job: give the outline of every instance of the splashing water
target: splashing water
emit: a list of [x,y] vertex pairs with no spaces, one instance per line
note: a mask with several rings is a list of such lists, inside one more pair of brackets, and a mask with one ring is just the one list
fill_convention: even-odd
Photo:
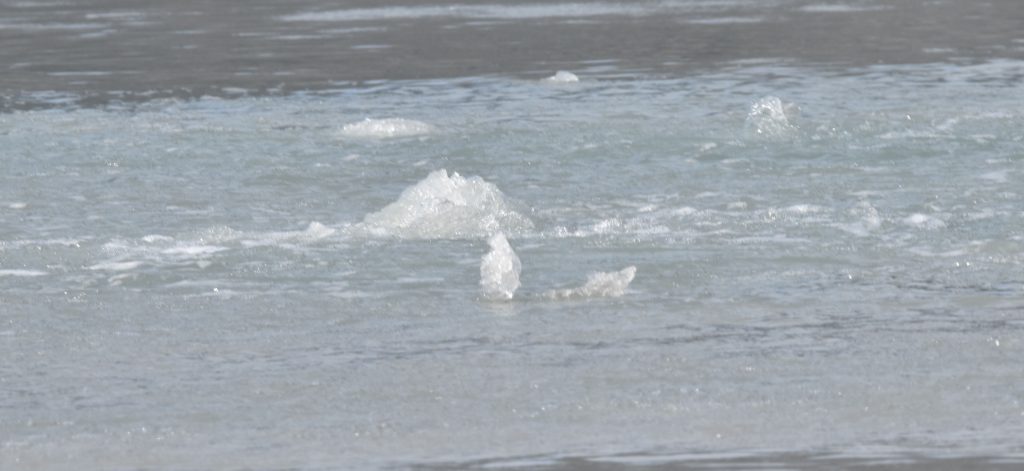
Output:
[[455,171],[450,175],[443,169],[431,173],[423,180],[403,192],[397,201],[374,213],[369,214],[355,228],[356,233],[362,232],[371,236],[413,239],[462,239],[482,237],[501,231],[516,232],[532,229],[533,224],[529,219],[511,208],[497,186],[478,177],[464,178]]
[[783,102],[779,97],[767,96],[752,104],[746,119],[747,129],[755,135],[770,138],[784,138],[790,136],[798,130],[797,126],[792,122],[795,117],[797,110],[795,104]]
[[521,262],[507,240],[504,234],[499,232],[490,237],[488,241],[491,250],[482,258],[480,268],[481,279],[480,284],[482,298],[489,300],[511,300],[520,285]]
[[637,270],[635,266],[630,266],[616,272],[597,272],[589,274],[586,283],[579,287],[574,288],[550,290],[543,295],[550,299],[557,299],[603,297],[621,297],[635,277]]
[[376,119],[368,118],[362,121],[346,124],[341,131],[342,136],[354,138],[394,138],[418,136],[429,134],[435,130],[433,126],[420,121],[398,118]]

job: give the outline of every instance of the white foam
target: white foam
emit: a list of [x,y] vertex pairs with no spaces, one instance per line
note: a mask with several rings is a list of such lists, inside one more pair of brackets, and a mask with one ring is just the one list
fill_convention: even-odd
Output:
[[504,234],[499,232],[491,236],[488,241],[491,250],[482,258],[480,268],[480,284],[482,298],[490,300],[511,300],[520,285],[521,264],[520,260],[508,242]]
[[11,269],[0,269],[0,277],[8,276],[15,277],[35,277],[44,276],[48,274],[47,272],[43,271],[33,270]]
[[355,138],[393,138],[419,136],[432,133],[436,129],[429,124],[419,121],[400,118],[373,119],[368,118],[362,121],[346,124],[341,131],[342,136]]
[[580,81],[577,75],[571,72],[565,71],[557,71],[555,75],[552,76],[545,79],[546,82],[553,83],[576,83]]
[[417,239],[456,239],[484,237],[497,232],[513,233],[530,229],[534,226],[528,218],[513,210],[497,187],[479,177],[465,178],[454,172],[449,176],[447,171],[443,169],[432,172],[420,182],[404,190],[398,200],[378,211],[367,215],[362,222],[353,227],[355,233],[372,236]]
[[782,138],[792,135],[798,129],[793,120],[798,110],[794,104],[783,102],[779,97],[768,96],[760,99],[752,104],[746,119],[747,128],[753,133],[759,136],[771,138]]
[[550,299],[588,298],[593,297],[617,297],[622,296],[636,275],[636,266],[629,266],[619,271],[613,272],[598,272],[589,274],[586,283],[580,287],[565,289],[550,290],[544,293],[544,296]]

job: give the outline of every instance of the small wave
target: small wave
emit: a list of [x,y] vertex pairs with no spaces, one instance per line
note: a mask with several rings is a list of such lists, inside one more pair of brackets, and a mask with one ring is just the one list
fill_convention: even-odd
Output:
[[425,135],[435,131],[434,127],[424,122],[399,118],[375,119],[367,118],[362,121],[346,124],[341,131],[342,136],[354,138],[395,138]]
[[478,177],[464,178],[455,171],[450,175],[443,169],[431,173],[423,180],[403,191],[398,200],[378,211],[367,215],[362,222],[353,227],[354,233],[371,236],[416,239],[459,239],[483,237],[499,232],[518,232],[528,230],[534,226],[531,220],[512,209],[497,186]]
[[305,230],[294,231],[272,232],[263,234],[259,234],[254,237],[246,238],[240,242],[245,247],[276,246],[282,246],[290,244],[307,244],[322,240],[336,233],[336,229],[327,226],[317,221],[312,221]]
[[587,298],[594,297],[621,297],[635,277],[637,270],[635,266],[630,266],[616,272],[598,272],[589,274],[586,283],[580,287],[565,289],[550,290],[544,293],[544,297],[551,299]]
[[520,285],[521,262],[503,234],[499,232],[490,237],[488,241],[491,250],[482,258],[480,268],[481,278],[480,282],[482,298],[490,300],[511,300]]

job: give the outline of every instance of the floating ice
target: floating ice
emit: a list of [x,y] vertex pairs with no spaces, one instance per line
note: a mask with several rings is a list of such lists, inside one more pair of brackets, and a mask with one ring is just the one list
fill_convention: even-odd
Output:
[[464,178],[455,172],[450,175],[443,169],[431,173],[423,180],[403,191],[398,200],[378,211],[367,215],[364,220],[353,228],[355,232],[373,236],[415,239],[458,239],[484,237],[497,232],[516,232],[530,229],[534,226],[528,218],[513,210],[497,187],[479,177]]
[[521,272],[521,263],[518,257],[508,242],[504,234],[499,232],[490,237],[488,241],[491,250],[481,259],[480,272],[481,278],[480,282],[482,298],[493,300],[508,300],[513,298],[515,292],[520,286],[519,276]]
[[767,96],[752,104],[746,119],[746,126],[753,134],[770,138],[782,138],[793,134],[798,128],[792,121],[795,117],[797,109],[793,103],[784,103],[779,97]]
[[342,128],[341,133],[344,137],[365,138],[392,138],[418,136],[428,134],[434,131],[434,127],[424,122],[399,118],[375,119],[368,118],[362,121],[347,124]]
[[545,79],[545,81],[552,83],[575,83],[579,82],[578,76],[571,72],[565,71],[556,71],[558,72],[554,75]]
[[544,296],[551,299],[585,298],[592,297],[618,297],[623,295],[635,276],[636,272],[636,266],[629,266],[619,271],[613,272],[598,272],[589,274],[586,283],[582,286],[574,288],[550,290],[545,292]]

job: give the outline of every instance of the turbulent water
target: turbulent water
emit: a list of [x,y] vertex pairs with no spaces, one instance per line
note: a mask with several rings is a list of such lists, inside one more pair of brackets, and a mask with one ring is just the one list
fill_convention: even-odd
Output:
[[[1024,466],[1024,61],[992,59],[875,65],[826,65],[773,59],[729,61],[688,74],[627,73],[602,61],[527,78],[499,75],[375,82],[272,96],[157,98],[90,106],[60,93],[25,92],[17,99],[36,104],[0,116],[0,469],[327,469],[638,466],[807,468],[904,464],[957,468]],[[453,15],[460,20],[585,17],[572,7],[482,5],[457,12],[431,7],[318,13],[384,19]],[[809,4],[808,13],[857,14],[871,5]],[[279,22],[306,22],[302,12]]]

